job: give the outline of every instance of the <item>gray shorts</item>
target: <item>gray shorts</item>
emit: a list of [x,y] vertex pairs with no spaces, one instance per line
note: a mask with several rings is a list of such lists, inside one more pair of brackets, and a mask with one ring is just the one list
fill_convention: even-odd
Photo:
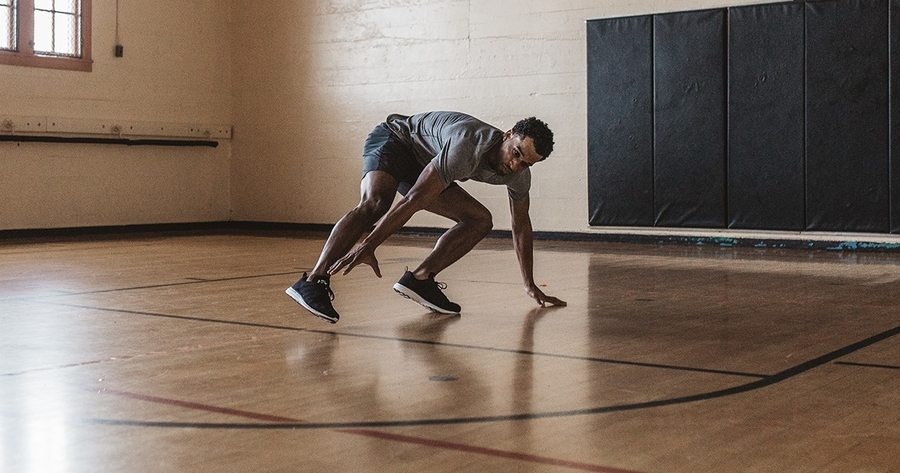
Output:
[[[381,123],[372,130],[364,144],[362,176],[365,176],[368,172],[377,170],[386,172],[398,180],[398,193],[406,195],[426,166],[418,162],[412,150],[393,133],[385,123]],[[453,182],[450,186],[456,186]]]

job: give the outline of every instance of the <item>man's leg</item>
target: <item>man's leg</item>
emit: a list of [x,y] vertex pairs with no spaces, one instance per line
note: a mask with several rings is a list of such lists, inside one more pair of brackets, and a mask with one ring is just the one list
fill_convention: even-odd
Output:
[[458,260],[469,251],[488,234],[492,227],[492,220],[490,212],[460,187],[451,185],[426,209],[432,212],[451,219],[457,223],[440,237],[435,247],[426,259],[413,272],[407,271],[393,287],[396,292],[432,310],[447,314],[457,314],[462,310],[459,305],[450,301],[441,290],[444,286],[434,281],[434,275]]
[[412,272],[417,279],[427,279],[429,275],[438,273],[458,260],[467,253],[493,229],[492,217],[490,211],[459,186],[449,186],[426,210],[458,222],[440,237],[430,255]]
[[398,184],[397,180],[385,171],[369,171],[361,181],[360,188],[361,197],[359,204],[336,223],[324,246],[317,263],[310,272],[310,279],[322,277],[329,277],[327,271],[334,262],[346,255],[358,241],[363,234],[389,210],[397,190]]
[[386,213],[390,207],[398,185],[397,180],[386,171],[368,171],[361,182],[361,198],[359,204],[338,221],[327,240],[317,263],[309,275],[304,273],[300,280],[285,290],[289,296],[313,314],[335,324],[341,318],[331,303],[334,296],[330,286],[330,279],[327,271],[332,264],[347,253],[367,229]]

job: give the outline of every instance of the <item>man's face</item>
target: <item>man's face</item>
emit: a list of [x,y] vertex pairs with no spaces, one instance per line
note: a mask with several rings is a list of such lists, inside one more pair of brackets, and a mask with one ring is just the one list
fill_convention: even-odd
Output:
[[492,167],[497,174],[503,175],[507,175],[519,172],[533,165],[543,159],[535,150],[532,137],[523,137],[508,130],[504,135],[504,139],[501,145],[497,160]]

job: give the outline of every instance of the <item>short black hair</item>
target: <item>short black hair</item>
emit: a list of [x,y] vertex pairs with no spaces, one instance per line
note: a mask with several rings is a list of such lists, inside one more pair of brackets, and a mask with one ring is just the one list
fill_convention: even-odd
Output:
[[531,137],[534,142],[535,150],[543,159],[549,156],[553,149],[554,142],[553,139],[553,133],[549,128],[546,123],[534,117],[530,117],[518,121],[512,129],[512,133],[523,137]]

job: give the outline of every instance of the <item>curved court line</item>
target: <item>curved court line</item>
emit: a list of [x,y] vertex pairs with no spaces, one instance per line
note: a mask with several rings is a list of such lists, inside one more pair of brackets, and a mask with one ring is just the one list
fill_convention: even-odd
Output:
[[96,418],[85,420],[91,424],[140,427],[221,429],[341,429],[465,424],[484,423],[578,416],[653,408],[714,399],[756,390],[781,382],[864,348],[894,336],[900,333],[900,325],[829,353],[781,371],[765,378],[732,387],[719,390],[672,398],[636,403],[573,410],[507,415],[449,418],[418,419],[391,421],[304,423],[287,422],[271,423],[209,423],[125,420]]
[[890,365],[869,363],[847,362],[835,362],[835,364],[859,367],[874,368],[896,370],[900,370],[900,366],[896,365]]

